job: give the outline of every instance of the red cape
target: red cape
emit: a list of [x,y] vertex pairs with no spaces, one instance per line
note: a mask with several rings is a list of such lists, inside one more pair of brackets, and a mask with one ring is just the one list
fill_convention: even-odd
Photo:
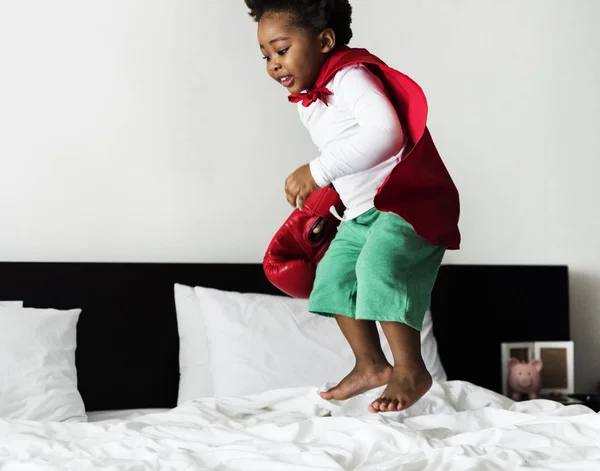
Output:
[[317,99],[322,99],[326,102],[326,86],[338,71],[349,65],[359,63],[364,64],[382,81],[390,99],[402,122],[406,123],[413,144],[412,148],[396,166],[379,189],[373,202],[378,210],[397,214],[410,223],[418,234],[433,244],[454,250],[459,248],[461,236],[458,227],[460,209],[459,194],[435,146],[426,125],[428,110],[427,100],[420,86],[407,76],[389,66],[365,49],[343,47],[337,50],[326,61],[314,86],[307,94],[299,94],[305,97],[305,107]]

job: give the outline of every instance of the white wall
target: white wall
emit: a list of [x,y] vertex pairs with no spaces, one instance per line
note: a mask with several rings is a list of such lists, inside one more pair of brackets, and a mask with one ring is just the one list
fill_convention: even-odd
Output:
[[[0,260],[244,262],[259,262],[268,241],[290,210],[283,196],[283,180],[295,168],[315,156],[315,150],[284,91],[266,77],[255,40],[255,27],[240,0],[0,0]],[[367,48],[420,82],[430,100],[430,128],[462,195],[463,249],[448,255],[445,262],[464,263],[569,264],[571,271],[572,333],[576,343],[577,389],[589,390],[600,377],[595,358],[600,357],[600,265],[598,204],[600,113],[600,30],[596,27],[600,4],[597,0],[355,0],[354,45]]]

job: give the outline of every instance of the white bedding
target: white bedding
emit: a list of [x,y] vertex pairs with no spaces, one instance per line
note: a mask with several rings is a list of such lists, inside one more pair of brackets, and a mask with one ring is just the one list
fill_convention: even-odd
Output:
[[315,388],[277,390],[254,396],[221,399],[209,398],[186,403],[170,411],[139,416],[130,420],[93,423],[43,423],[13,420],[0,420],[0,460],[3,470],[83,470],[92,469],[115,470],[185,470],[199,469],[280,471],[321,470],[358,470],[362,471],[409,470],[596,470],[600,469],[600,416],[584,406],[565,406],[545,400],[516,403],[499,395],[463,382],[435,383],[432,389],[421,401],[406,412],[373,415],[366,412],[367,405],[382,389],[376,390],[343,403],[330,403],[320,399]]
[[93,422],[120,421],[135,419],[145,415],[168,412],[171,409],[127,409],[125,410],[103,411],[95,411],[87,412],[87,422]]

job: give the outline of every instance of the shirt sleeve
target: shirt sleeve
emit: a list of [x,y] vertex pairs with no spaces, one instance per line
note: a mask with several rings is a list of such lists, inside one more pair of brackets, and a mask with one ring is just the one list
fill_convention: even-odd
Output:
[[380,80],[363,66],[359,66],[337,73],[342,75],[334,91],[341,105],[347,107],[358,122],[359,132],[336,146],[331,146],[318,157],[310,162],[310,169],[317,185],[323,187],[341,177],[369,169],[399,153],[404,143],[404,132],[396,111],[387,96]]

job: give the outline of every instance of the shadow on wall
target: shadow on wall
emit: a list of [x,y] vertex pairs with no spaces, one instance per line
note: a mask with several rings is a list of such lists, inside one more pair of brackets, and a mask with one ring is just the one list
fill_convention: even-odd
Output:
[[575,374],[575,388],[577,392],[591,392],[595,391],[600,381],[600,370],[596,356],[586,346],[596,346],[600,339],[600,274],[585,270],[572,270],[569,275],[570,301],[570,311],[571,337],[574,342]]

